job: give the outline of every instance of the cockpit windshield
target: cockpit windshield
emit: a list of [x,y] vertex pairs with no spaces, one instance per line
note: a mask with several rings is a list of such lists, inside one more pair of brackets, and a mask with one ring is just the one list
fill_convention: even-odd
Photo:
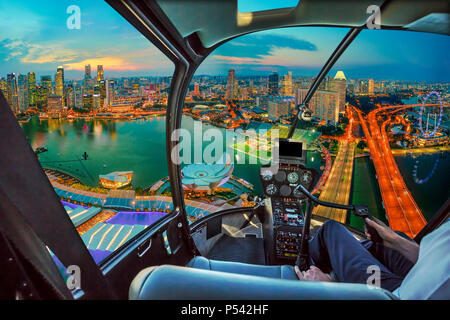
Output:
[[[0,3],[0,87],[67,213],[93,257],[99,263],[148,227],[172,212],[172,199],[154,192],[168,176],[165,142],[166,133],[165,116],[167,102],[174,66],[162,53],[104,1],[70,1],[12,2]],[[20,24],[13,22],[16,14],[24,18]]]
[[[345,204],[352,203],[368,204],[371,214],[410,235],[417,234],[450,195],[446,177],[449,173],[448,152],[448,134],[449,66],[445,54],[450,44],[446,36],[410,32],[363,30],[322,81],[309,103],[313,115],[311,121],[299,121],[292,138],[303,142],[308,152],[307,160],[309,166],[319,171],[321,177],[313,191],[321,200]],[[183,186],[187,203],[203,203],[199,209],[187,213],[192,221],[209,213],[233,207],[254,205],[253,196],[264,192],[258,180],[259,166],[271,160],[270,136],[286,137],[295,117],[296,107],[303,102],[316,75],[349,29],[301,27],[267,31],[238,37],[215,50],[200,67],[193,78],[186,99],[182,127],[192,143],[182,158]],[[346,211],[318,206],[313,210],[313,214],[336,220],[359,229],[363,228],[362,221]]]
[[[265,31],[239,37],[217,48],[201,65],[192,79],[186,99],[183,113],[180,148],[185,148],[181,161],[185,199],[187,203],[195,204],[199,208],[187,213],[191,221],[221,210],[255,205],[254,196],[264,192],[259,182],[259,174],[260,166],[271,162],[272,154],[271,137],[286,137],[294,117],[295,106],[300,102],[302,92],[307,91],[312,80],[348,30],[343,28],[307,28],[290,28]],[[322,151],[318,145],[321,134],[316,128],[305,126],[296,130],[295,138],[301,140],[309,151],[308,158],[308,165],[322,172],[325,167]]]

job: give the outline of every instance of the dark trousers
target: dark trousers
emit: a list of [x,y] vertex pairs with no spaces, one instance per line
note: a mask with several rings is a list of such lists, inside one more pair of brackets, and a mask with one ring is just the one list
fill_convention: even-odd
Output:
[[310,257],[313,264],[326,273],[334,272],[339,282],[358,283],[366,284],[368,279],[373,273],[368,271],[369,266],[377,265],[380,270],[380,284],[383,289],[393,291],[398,288],[406,275],[412,267],[413,263],[396,251],[385,247],[379,243],[374,243],[368,240],[360,242],[341,224],[333,220],[329,220],[321,227],[310,241],[309,246]]

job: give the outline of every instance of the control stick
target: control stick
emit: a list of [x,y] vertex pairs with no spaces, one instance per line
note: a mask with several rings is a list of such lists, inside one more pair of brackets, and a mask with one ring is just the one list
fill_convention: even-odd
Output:
[[[364,220],[367,218],[377,223],[378,223],[377,219],[370,215],[369,212],[367,205],[354,205],[355,209],[354,210],[354,214],[359,217],[363,218]],[[366,223],[365,227],[371,238],[371,241],[381,243],[383,242],[383,240],[378,233],[375,228],[374,228]]]

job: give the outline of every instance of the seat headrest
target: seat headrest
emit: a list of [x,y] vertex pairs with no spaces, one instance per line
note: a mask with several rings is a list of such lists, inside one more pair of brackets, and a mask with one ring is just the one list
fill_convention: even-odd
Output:
[[135,300],[241,300],[319,300],[328,299],[351,300],[359,299],[368,300],[386,300],[395,298],[391,293],[383,289],[371,288],[362,284],[352,284],[287,280],[236,274],[174,266],[165,265],[157,267],[153,267],[142,270],[135,278],[130,286],[129,299]]

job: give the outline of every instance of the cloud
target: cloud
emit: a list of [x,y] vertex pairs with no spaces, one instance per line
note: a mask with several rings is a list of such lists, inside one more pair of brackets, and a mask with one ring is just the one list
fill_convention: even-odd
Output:
[[56,44],[44,45],[29,43],[22,40],[12,39],[6,39],[0,42],[0,58],[4,58],[4,61],[9,61],[17,58],[22,63],[38,64],[53,63],[58,63],[70,61],[78,57],[81,53],[74,50],[65,48],[60,44]]
[[323,64],[322,53],[318,51],[317,46],[311,42],[293,37],[273,34],[267,34],[263,35],[249,35],[245,36],[245,40],[240,38],[233,40],[219,48],[215,51],[208,63],[212,64],[217,63],[221,64],[225,63],[236,66],[249,67],[254,70],[264,70],[262,69],[272,70],[277,69],[282,66],[285,67],[314,66]]
[[218,55],[214,55],[213,58],[221,61],[230,63],[235,64],[260,64],[262,63],[262,59],[258,58],[238,57],[235,57]]
[[238,38],[229,42],[218,48],[215,52],[215,55],[240,57],[259,58],[265,55],[269,55],[274,50],[281,48],[287,48],[304,51],[317,51],[316,45],[308,41],[290,36],[286,36],[273,34],[260,35],[256,34],[254,35],[246,35],[245,39]]
[[103,57],[90,59],[86,59],[79,62],[69,63],[64,64],[64,67],[68,70],[72,70],[83,71],[85,66],[89,64],[93,66],[103,65],[105,69],[112,71],[132,71],[144,69],[151,69],[150,65],[145,65],[133,63],[128,61],[122,57],[116,56],[107,56]]

